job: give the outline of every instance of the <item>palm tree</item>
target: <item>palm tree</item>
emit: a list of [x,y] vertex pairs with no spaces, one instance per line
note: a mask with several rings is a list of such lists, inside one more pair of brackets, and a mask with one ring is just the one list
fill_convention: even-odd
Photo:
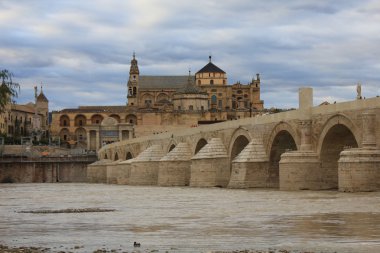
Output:
[[13,74],[7,70],[5,69],[0,71],[0,77],[1,81],[0,90],[0,113],[4,112],[6,104],[10,102],[11,102],[12,98],[13,98],[18,96],[18,92],[20,88],[19,84],[12,81]]

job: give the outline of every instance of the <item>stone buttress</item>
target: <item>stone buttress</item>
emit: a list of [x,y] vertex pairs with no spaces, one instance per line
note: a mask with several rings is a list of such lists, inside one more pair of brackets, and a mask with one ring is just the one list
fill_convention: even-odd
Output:
[[156,144],[151,146],[138,155],[133,161],[131,165],[130,172],[130,178],[129,185],[157,185],[158,180],[159,162],[165,154],[161,146]]
[[130,180],[130,173],[131,165],[134,159],[130,159],[128,160],[122,161],[117,164],[117,165],[112,167],[112,169],[109,174],[110,180],[114,180],[115,182],[115,184],[119,184],[124,185],[129,184]]
[[340,158],[338,162],[338,181],[339,191],[349,192],[370,191],[380,191],[380,149],[377,148],[376,139],[376,114],[371,112],[362,114],[363,133],[362,140],[362,147],[345,150],[340,153]]
[[299,124],[301,131],[301,143],[300,150],[294,151],[286,152],[281,155],[281,159],[279,163],[279,186],[280,190],[318,190],[323,189],[324,185],[320,168],[320,161],[317,153],[312,150],[311,143],[311,120],[300,120]]
[[87,166],[87,182],[90,183],[107,183],[107,166],[112,163],[114,162],[114,161],[107,159],[102,159]]
[[191,161],[192,154],[189,146],[187,143],[181,142],[176,147],[160,160],[159,165],[158,181],[158,185],[163,186],[188,186],[190,181],[190,177]]
[[204,146],[195,156],[191,158],[192,163],[191,165],[191,169],[190,186],[195,187],[227,187],[230,177],[230,173],[229,158],[225,147],[220,138],[212,138],[209,143]]
[[124,160],[118,160],[116,161],[111,163],[107,165],[107,183],[110,184],[117,184],[117,180],[119,175],[118,167],[119,163],[123,161]]
[[240,153],[232,162],[231,178],[228,187],[231,188],[253,188],[268,187],[268,183],[269,173],[268,175],[269,160],[264,148],[262,141],[257,139],[253,139]]

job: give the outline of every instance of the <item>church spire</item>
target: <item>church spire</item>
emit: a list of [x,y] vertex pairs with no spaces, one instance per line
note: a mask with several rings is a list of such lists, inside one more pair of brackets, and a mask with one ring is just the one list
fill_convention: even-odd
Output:
[[137,74],[138,76],[139,72],[138,63],[135,57],[135,52],[133,52],[133,59],[131,61],[130,71],[130,75],[135,75]]

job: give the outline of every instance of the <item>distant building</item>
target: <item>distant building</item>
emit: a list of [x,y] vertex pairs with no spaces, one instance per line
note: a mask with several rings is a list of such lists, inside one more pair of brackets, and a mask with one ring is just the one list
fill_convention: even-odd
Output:
[[260,98],[260,76],[256,73],[256,78],[247,84],[236,83],[228,86],[227,74],[212,62],[210,55],[209,62],[194,75],[174,76],[151,76],[141,75],[135,55],[134,54],[131,63],[127,85],[127,106],[81,106],[75,109],[65,109],[52,114],[52,133],[61,136],[61,140],[71,140],[78,141],[80,136],[89,149],[97,149],[103,142],[105,132],[95,128],[107,117],[114,118],[119,126],[119,140],[180,129],[182,128],[195,127],[200,124],[208,124],[223,121],[256,116],[263,108],[263,102]]
[[41,88],[39,95],[35,97],[35,103],[21,104],[8,103],[5,108],[5,110],[0,116],[0,133],[7,135],[9,137],[30,137],[35,132],[42,134],[48,132],[49,128],[48,116],[49,112],[49,108],[48,106],[49,102]]

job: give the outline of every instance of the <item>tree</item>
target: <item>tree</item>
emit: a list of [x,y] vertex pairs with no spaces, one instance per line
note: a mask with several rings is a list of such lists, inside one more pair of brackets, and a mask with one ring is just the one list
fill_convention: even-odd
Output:
[[16,97],[18,96],[18,92],[20,89],[20,87],[18,83],[13,82],[12,78],[13,74],[7,70],[5,69],[0,71],[0,77],[1,81],[0,90],[0,113],[4,112],[6,104],[12,100],[12,98]]

